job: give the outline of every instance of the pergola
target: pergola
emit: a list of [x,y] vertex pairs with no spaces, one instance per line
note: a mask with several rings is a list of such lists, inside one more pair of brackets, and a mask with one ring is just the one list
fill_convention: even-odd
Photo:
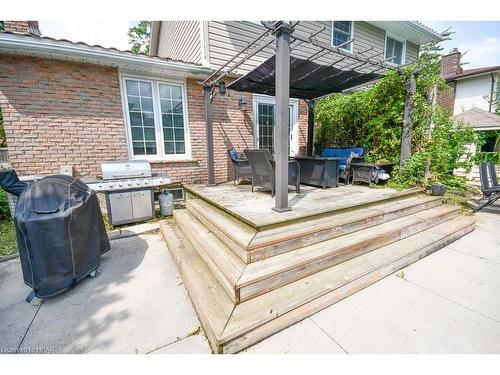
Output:
[[[275,97],[274,153],[276,190],[274,211],[282,212],[290,210],[288,203],[288,118],[289,97],[303,99],[307,102],[309,110],[308,124],[307,151],[308,155],[312,155],[313,143],[314,115],[313,108],[317,99],[328,94],[337,93],[366,83],[378,78],[387,70],[398,69],[386,63],[396,57],[390,57],[384,60],[374,59],[382,53],[368,55],[373,47],[359,52],[353,53],[341,48],[353,42],[353,38],[336,47],[321,43],[315,38],[324,28],[307,35],[294,30],[299,23],[278,22],[262,22],[266,29],[255,39],[229,59],[203,82],[205,97],[208,182],[209,186],[215,185],[213,141],[212,108],[212,99],[216,94],[215,90],[217,87],[222,94],[226,88],[224,79],[252,57],[275,43],[275,54],[249,73],[228,85],[232,90],[271,95]],[[303,58],[303,50],[300,58],[291,56],[291,52],[305,45],[315,52]],[[334,61],[328,65],[316,63],[319,58],[331,54]],[[412,140],[403,130],[403,141],[408,147],[402,147],[402,160],[404,148],[409,155],[409,144]]]

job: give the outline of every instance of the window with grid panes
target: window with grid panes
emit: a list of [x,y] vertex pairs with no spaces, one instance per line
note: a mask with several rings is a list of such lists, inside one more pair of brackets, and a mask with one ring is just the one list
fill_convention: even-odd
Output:
[[131,149],[134,156],[144,156],[168,159],[173,157],[187,155],[186,138],[187,140],[186,117],[184,110],[183,86],[179,84],[173,84],[151,80],[125,78],[125,95],[127,99],[127,110]]
[[346,44],[348,45],[343,45],[345,43],[352,38],[352,21],[332,21],[332,46],[338,46],[342,45],[344,46],[340,47],[348,51],[352,51],[352,43]]

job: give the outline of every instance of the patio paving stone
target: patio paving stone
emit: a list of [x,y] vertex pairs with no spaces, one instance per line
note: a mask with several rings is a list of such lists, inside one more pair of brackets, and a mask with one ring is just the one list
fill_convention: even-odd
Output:
[[393,275],[382,280],[311,317],[322,328],[351,354],[402,353],[426,353],[430,354],[459,353],[500,353],[500,323],[494,321],[453,302],[428,291],[396,276]]
[[345,351],[339,346],[319,327],[310,319],[306,319],[294,325],[243,351],[242,353],[255,354],[345,354]]
[[26,303],[25,299],[31,290],[24,283],[21,270],[20,258],[16,258],[0,263],[0,353],[11,353],[16,351],[26,331],[39,308],[40,300],[35,300],[30,304]]
[[183,285],[179,275],[162,239],[157,235],[144,235],[112,241],[112,250],[102,257],[101,272],[97,278],[84,280],[71,291],[45,301],[42,306],[22,345],[21,349],[37,347],[52,347],[56,353],[145,353],[175,341],[197,329],[200,325]]
[[170,344],[151,352],[151,354],[211,354],[211,350],[208,341],[201,331],[199,334],[190,336]]
[[[459,251],[454,251],[452,246],[429,256],[403,270],[405,279],[428,290],[493,319],[500,323],[500,298],[495,297],[500,289],[500,263],[493,262],[463,253]],[[485,246],[483,243],[477,243],[477,247]]]

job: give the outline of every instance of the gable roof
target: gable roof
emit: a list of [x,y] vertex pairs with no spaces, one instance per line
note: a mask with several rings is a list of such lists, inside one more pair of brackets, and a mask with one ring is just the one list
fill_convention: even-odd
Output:
[[497,66],[493,66],[471,69],[463,70],[461,73],[453,75],[447,76],[445,78],[447,82],[452,81],[458,80],[470,77],[477,76],[481,75],[495,72],[500,71],[500,65],[495,65]]
[[486,111],[476,107],[470,109],[452,117],[455,122],[463,122],[467,126],[471,127],[475,130],[489,130],[500,129],[500,115]]
[[64,39],[57,39],[45,36],[41,37],[10,32],[0,32],[0,53],[29,56],[33,56],[79,62],[116,67],[128,70],[157,74],[167,73],[180,76],[191,76],[206,75],[209,71],[199,64],[155,56],[142,53],[135,53],[131,51],[88,44],[83,42],[75,42]]

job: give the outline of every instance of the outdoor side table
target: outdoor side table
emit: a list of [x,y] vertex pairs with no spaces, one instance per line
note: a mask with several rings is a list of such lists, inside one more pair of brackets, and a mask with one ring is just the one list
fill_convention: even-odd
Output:
[[392,170],[393,164],[389,163],[351,163],[352,183],[357,182],[362,182],[370,184],[372,181],[372,177],[373,173],[379,171],[377,170],[383,169],[386,173],[390,174]]
[[301,156],[295,156],[294,159],[300,164],[300,182],[304,184],[322,187],[324,189],[328,187],[338,187],[339,179],[339,162],[342,158],[332,157],[323,157]]

